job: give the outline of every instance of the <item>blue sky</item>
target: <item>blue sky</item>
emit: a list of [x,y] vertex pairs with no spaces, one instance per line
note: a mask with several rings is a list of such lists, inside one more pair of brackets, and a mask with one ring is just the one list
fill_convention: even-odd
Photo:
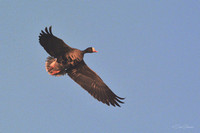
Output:
[[[199,117],[200,107],[200,37],[200,0],[170,0],[166,1],[146,0],[137,1],[133,0],[122,1],[116,0],[111,1],[74,0],[59,1],[51,0],[31,1],[19,0],[13,1],[1,0],[0,9],[0,59],[1,63],[0,80],[0,132],[5,133],[64,133],[68,132],[81,133],[149,133],[183,133],[185,132],[196,133],[200,131],[200,121]],[[89,54],[85,56],[85,61],[94,71],[98,73],[105,82],[115,93],[121,97],[126,97],[125,102],[121,108],[115,107],[110,107],[97,101],[78,85],[67,76],[57,77],[50,76],[45,70],[45,60],[48,55],[44,49],[39,45],[38,38],[39,33],[47,26],[52,26],[54,35],[62,39],[72,47],[82,49],[92,46],[99,52],[95,54]]]

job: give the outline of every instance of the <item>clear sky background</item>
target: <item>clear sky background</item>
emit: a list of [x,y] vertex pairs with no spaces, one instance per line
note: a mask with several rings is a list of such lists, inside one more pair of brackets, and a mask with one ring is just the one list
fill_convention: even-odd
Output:
[[[200,0],[168,0],[164,1],[150,0],[128,0],[124,1],[114,0],[65,0],[61,1],[51,0],[30,1],[26,0],[0,0],[0,94],[0,132],[3,133],[173,133],[200,133]],[[127,98],[121,108],[117,107],[110,107],[99,102],[67,76],[57,77],[50,76],[45,70],[45,60],[48,55],[44,49],[40,46],[38,39],[39,33],[47,26],[52,26],[54,35],[64,40],[68,45],[82,50],[92,45],[99,52],[95,54],[86,54],[85,59],[86,63],[96,72],[97,72],[109,87],[118,95]]]

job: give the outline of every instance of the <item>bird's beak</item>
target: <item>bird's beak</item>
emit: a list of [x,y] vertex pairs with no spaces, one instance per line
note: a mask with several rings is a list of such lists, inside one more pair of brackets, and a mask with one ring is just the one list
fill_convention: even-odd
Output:
[[94,50],[93,52],[97,53],[99,51]]

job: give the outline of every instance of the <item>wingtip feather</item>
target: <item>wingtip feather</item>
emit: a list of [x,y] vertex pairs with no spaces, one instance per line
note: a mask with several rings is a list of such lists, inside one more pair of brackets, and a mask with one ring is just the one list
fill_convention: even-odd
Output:
[[50,26],[49,29],[50,34],[53,35],[52,32],[52,26]]
[[48,35],[49,33],[49,32],[46,26],[45,29],[45,30]]

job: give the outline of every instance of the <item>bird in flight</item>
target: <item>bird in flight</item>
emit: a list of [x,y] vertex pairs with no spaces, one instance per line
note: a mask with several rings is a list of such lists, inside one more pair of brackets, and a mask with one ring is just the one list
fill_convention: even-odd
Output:
[[46,71],[51,75],[55,76],[59,76],[67,74],[77,83],[89,93],[96,99],[99,101],[108,105],[118,106],[120,107],[119,103],[125,103],[121,100],[125,99],[118,96],[112,92],[112,91],[95,72],[87,66],[83,59],[85,53],[94,53],[98,52],[93,47],[89,47],[86,49],[82,51],[78,49],[74,48],[71,47],[64,42],[64,41],[57,37],[52,34],[52,27],[50,26],[48,31],[47,27],[46,26],[45,31],[41,30],[41,32],[39,36],[39,42],[41,45],[46,51],[50,56],[48,57],[47,58],[45,65]]

